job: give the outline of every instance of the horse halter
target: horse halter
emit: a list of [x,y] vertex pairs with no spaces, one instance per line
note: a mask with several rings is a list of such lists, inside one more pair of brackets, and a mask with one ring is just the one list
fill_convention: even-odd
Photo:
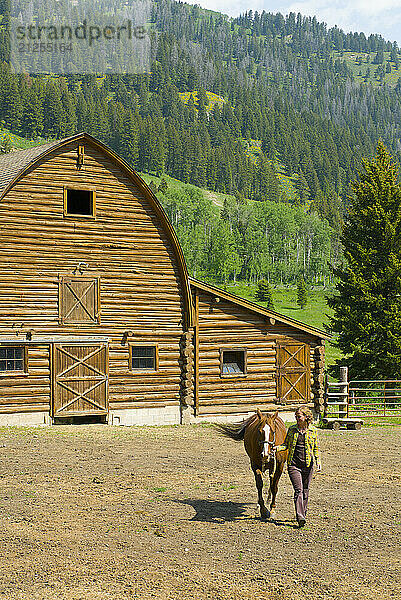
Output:
[[[274,458],[275,454],[275,448],[274,450],[276,435],[276,431],[266,424],[262,431],[263,431],[266,438],[266,432],[265,428],[267,425],[269,432],[266,440],[259,441],[262,446],[262,457],[270,459],[270,458]],[[273,439],[269,441],[270,434],[271,430],[273,434]]]

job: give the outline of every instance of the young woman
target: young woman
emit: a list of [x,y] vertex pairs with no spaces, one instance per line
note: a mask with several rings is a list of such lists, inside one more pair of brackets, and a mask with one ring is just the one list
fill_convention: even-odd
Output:
[[287,460],[289,476],[294,489],[294,496],[295,512],[299,527],[303,527],[306,523],[306,518],[309,490],[312,479],[313,471],[315,465],[317,472],[321,470],[320,454],[316,428],[312,425],[313,415],[309,408],[305,406],[301,406],[295,411],[296,424],[290,426],[285,439],[283,445],[275,447],[277,451],[288,449],[288,456]]

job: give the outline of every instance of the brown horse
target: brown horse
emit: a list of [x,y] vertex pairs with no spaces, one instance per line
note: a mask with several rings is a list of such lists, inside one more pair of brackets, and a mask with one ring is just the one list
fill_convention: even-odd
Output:
[[[246,451],[250,459],[252,470],[254,474],[258,493],[258,502],[262,519],[266,519],[274,515],[279,480],[282,474],[287,456],[287,451],[275,451],[275,447],[283,444],[287,431],[283,420],[278,416],[278,412],[263,415],[258,408],[257,413],[240,423],[234,424],[215,424],[216,429],[222,434],[236,441],[243,440]],[[270,482],[269,493],[267,503],[271,498],[270,511],[266,507],[262,496],[263,482],[262,473],[268,469]]]

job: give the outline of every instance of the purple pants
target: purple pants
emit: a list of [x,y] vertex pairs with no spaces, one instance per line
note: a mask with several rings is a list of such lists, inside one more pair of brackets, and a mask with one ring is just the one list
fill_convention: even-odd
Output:
[[288,465],[288,473],[294,489],[294,500],[296,516],[297,520],[306,519],[309,490],[310,484],[312,480],[313,470],[313,466],[308,467],[301,469],[292,465]]

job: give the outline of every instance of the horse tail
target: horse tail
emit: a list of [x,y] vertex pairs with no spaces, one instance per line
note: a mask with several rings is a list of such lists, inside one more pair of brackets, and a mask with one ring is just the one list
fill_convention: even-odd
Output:
[[222,423],[216,423],[212,425],[215,430],[222,435],[230,438],[236,441],[244,440],[245,431],[248,425],[255,419],[255,415],[253,415],[245,420],[239,423],[224,424]]

